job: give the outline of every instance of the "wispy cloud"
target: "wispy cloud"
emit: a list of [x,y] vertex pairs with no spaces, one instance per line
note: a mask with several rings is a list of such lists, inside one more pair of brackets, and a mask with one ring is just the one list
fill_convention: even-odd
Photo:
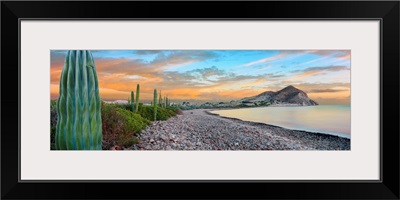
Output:
[[315,90],[310,90],[309,93],[333,93],[337,92],[348,91],[348,89],[313,89]]
[[331,72],[336,72],[346,70],[350,70],[348,67],[344,66],[327,66],[323,67],[310,67],[305,69],[290,71],[293,73],[299,73],[292,78],[302,78],[310,76],[314,76],[324,74]]
[[282,52],[284,53],[281,53],[277,55],[269,57],[255,61],[244,64],[245,67],[246,65],[246,67],[262,63],[270,62],[276,60],[280,59],[287,55],[288,53],[286,52]]
[[317,62],[321,60],[327,59],[332,57],[337,59],[342,60],[350,59],[350,50],[280,50],[278,54],[277,55],[269,56],[265,58],[249,62],[242,65],[247,67],[263,63],[267,63],[272,62],[278,60],[284,60],[293,59],[302,55],[306,55],[306,54],[319,56],[320,57],[304,62],[297,62],[303,64],[301,65],[305,65]]

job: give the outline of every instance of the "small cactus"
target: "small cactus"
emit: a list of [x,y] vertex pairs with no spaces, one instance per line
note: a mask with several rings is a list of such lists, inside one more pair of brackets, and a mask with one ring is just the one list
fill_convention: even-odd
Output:
[[135,92],[131,91],[131,103],[130,101],[131,107],[132,112],[134,109],[134,93]]
[[153,108],[154,121],[156,121],[157,111],[157,91],[158,90],[154,89],[154,110]]
[[158,101],[160,108],[162,105],[162,101],[161,90],[159,96],[159,101]]
[[138,112],[139,102],[140,89],[140,85],[138,84],[137,83],[136,97],[136,107],[135,111]]
[[170,106],[169,101],[168,95],[166,98],[166,105],[169,106]]

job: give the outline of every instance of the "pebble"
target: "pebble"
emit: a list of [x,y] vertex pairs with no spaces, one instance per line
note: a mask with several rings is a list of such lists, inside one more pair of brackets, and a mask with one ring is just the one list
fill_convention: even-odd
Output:
[[178,115],[165,121],[157,121],[149,126],[138,135],[139,143],[127,149],[134,150],[134,149],[155,150],[350,150],[350,140],[345,138],[316,133],[312,133],[301,131],[291,130],[269,125],[226,118],[214,115],[208,114],[205,109],[196,109],[198,110],[183,111],[183,115]]

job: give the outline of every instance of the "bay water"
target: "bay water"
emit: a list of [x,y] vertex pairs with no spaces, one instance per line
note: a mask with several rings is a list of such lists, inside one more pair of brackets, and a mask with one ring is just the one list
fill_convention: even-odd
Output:
[[350,105],[320,105],[316,106],[300,106],[278,107],[264,107],[246,108],[223,110],[215,110],[210,112],[226,117],[235,118],[247,121],[258,122],[282,127],[295,130],[300,130],[335,135],[347,138],[351,138],[351,124]]

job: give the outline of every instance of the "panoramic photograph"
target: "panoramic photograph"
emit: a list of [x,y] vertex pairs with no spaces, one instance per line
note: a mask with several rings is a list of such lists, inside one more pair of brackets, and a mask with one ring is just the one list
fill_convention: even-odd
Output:
[[350,88],[351,50],[50,50],[50,150],[130,150],[134,151],[195,150],[209,151],[226,150],[279,150],[324,151],[351,150],[351,93]]

